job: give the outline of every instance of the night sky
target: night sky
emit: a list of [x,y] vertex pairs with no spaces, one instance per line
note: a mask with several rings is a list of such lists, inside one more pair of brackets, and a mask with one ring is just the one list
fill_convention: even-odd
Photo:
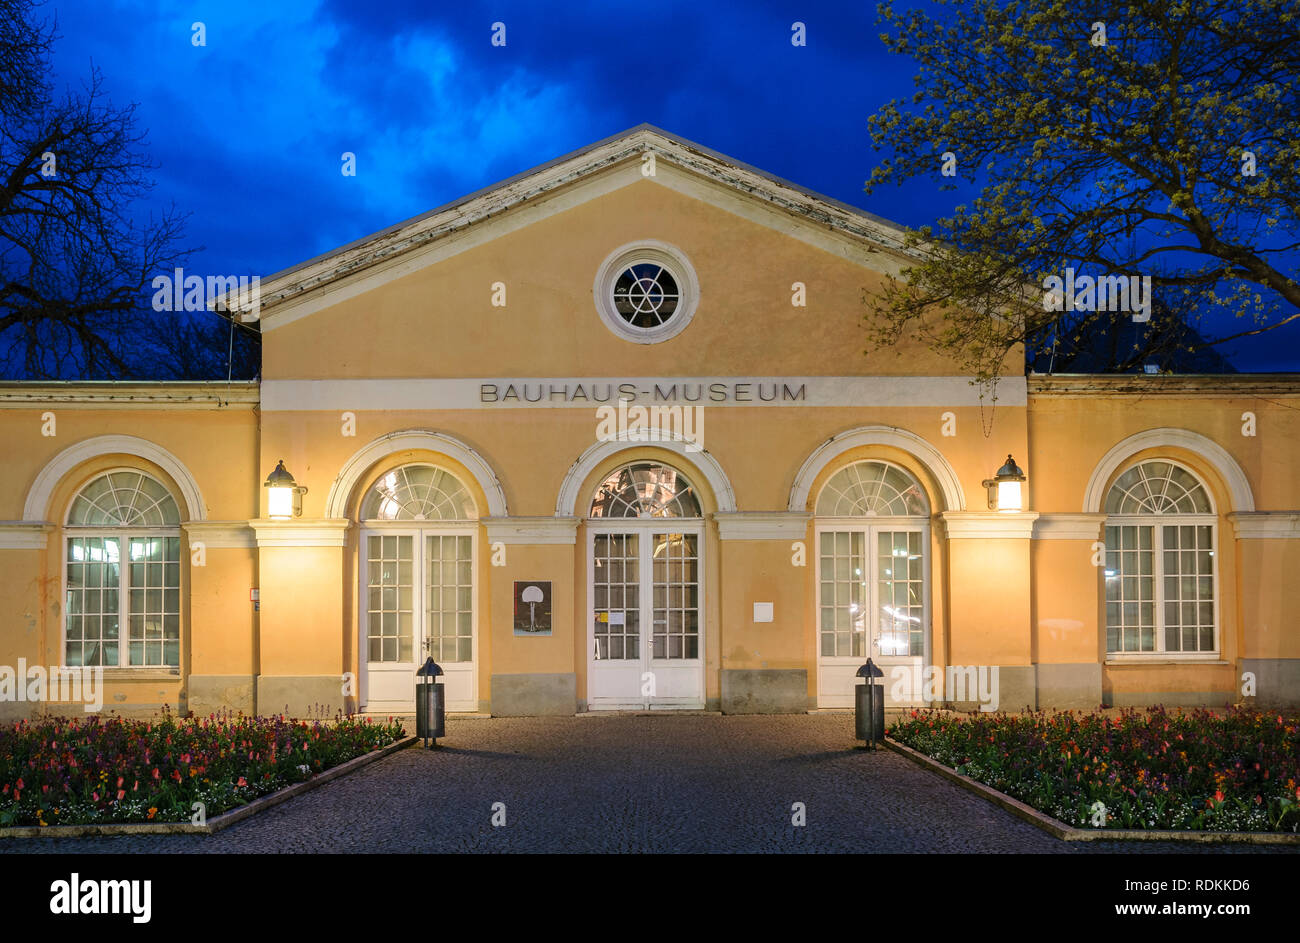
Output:
[[[870,147],[866,118],[887,99],[911,96],[914,62],[887,54],[879,39],[874,4],[746,2],[450,3],[409,0],[308,2],[56,0],[42,9],[58,18],[55,87],[84,82],[93,61],[114,104],[138,103],[138,119],[156,164],[154,202],[191,212],[185,243],[199,248],[187,272],[268,275],[645,121],[815,191],[910,226],[930,222],[974,194],[918,182],[865,197],[862,186],[879,157]],[[1300,370],[1300,322],[1226,349],[1239,370]],[[791,45],[791,23],[806,23],[807,47]],[[356,177],[339,172],[345,150],[357,155]],[[492,23],[506,24],[506,47],[491,45]],[[206,24],[206,48],[191,44],[193,22]]]

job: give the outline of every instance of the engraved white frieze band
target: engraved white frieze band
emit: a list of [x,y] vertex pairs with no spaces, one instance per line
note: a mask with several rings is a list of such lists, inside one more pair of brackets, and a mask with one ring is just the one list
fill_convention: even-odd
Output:
[[[626,399],[629,403],[691,404],[728,407],[781,406],[963,407],[994,404],[988,390],[962,377],[857,377],[694,377],[375,379],[267,380],[262,383],[263,411],[324,410],[447,410],[525,408],[585,408]],[[996,392],[998,406],[1025,407],[1027,399],[1025,378],[1000,379]]]

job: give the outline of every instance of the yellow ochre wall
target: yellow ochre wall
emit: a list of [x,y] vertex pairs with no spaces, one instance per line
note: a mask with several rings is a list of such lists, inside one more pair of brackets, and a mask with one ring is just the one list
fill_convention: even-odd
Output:
[[[1029,378],[1027,406],[1013,350],[998,404],[919,405],[902,398],[885,405],[703,404],[705,455],[631,442],[584,472],[565,541],[491,535],[522,520],[555,524],[557,499],[572,469],[597,441],[596,409],[497,402],[456,409],[432,399],[423,409],[373,402],[338,408],[338,392],[351,380],[461,378],[678,378],[961,377],[961,371],[907,334],[893,352],[864,356],[863,291],[876,291],[895,258],[845,238],[835,251],[797,237],[806,220],[769,227],[656,181],[640,179],[635,160],[601,172],[635,177],[632,183],[566,209],[533,207],[534,220],[425,266],[398,259],[270,307],[263,325],[263,380],[337,380],[329,408],[258,408],[256,386],[237,404],[210,389],[182,409],[164,383],[134,402],[125,393],[90,407],[95,387],[71,388],[72,402],[33,402],[0,388],[0,619],[0,664],[61,661],[62,521],[75,491],[97,473],[121,465],[145,470],[168,486],[182,508],[182,654],[179,672],[109,671],[106,707],[145,712],[161,704],[202,713],[223,707],[263,712],[356,709],[359,671],[359,503],[381,473],[410,462],[431,462],[452,471],[468,489],[477,509],[478,709],[498,713],[528,710],[527,684],[547,684],[542,711],[570,714],[586,701],[589,631],[587,509],[605,476],[633,460],[667,461],[694,483],[705,512],[702,579],[705,700],[711,709],[760,709],[728,689],[770,674],[780,687],[779,709],[804,710],[817,704],[816,499],[827,479],[851,461],[884,459],[917,478],[930,501],[929,660],[935,664],[998,666],[1006,709],[1154,703],[1221,704],[1240,701],[1243,672],[1257,675],[1259,701],[1297,702],[1300,639],[1295,623],[1300,485],[1293,470],[1300,436],[1300,381],[1239,378],[1096,378],[1086,390],[1071,378]],[[1213,661],[1113,663],[1105,657],[1103,576],[1093,560],[1104,516],[1083,506],[1089,482],[1107,452],[1130,437],[1162,428],[1180,434],[1127,456],[1102,485],[1142,458],[1167,457],[1185,463],[1207,484],[1217,509],[1220,656]],[[614,248],[647,240],[669,242],[689,258],[701,283],[699,307],[685,331],[662,343],[636,344],[617,336],[599,319],[592,296],[594,273]],[[92,454],[62,475],[40,517],[24,520],[24,502],[40,472],[66,448],[107,435],[139,437],[173,455],[204,495],[203,520],[190,521],[179,483],[147,455],[120,451]],[[513,581],[552,581],[552,636],[513,636]],[[1010,453],[1028,473],[1024,513],[989,513],[983,485]],[[306,491],[298,520],[269,522],[262,481],[280,458]],[[739,515],[772,514],[780,535],[723,539],[727,496],[709,484],[712,463],[722,470]],[[843,434],[864,428],[879,441],[845,448],[812,478],[803,506],[789,507],[803,464]],[[420,448],[396,449],[354,469],[358,454],[407,429],[434,434]],[[1244,475],[1254,508],[1237,507],[1219,455],[1195,443],[1214,443]],[[437,435],[456,441],[482,461],[494,481],[480,482],[468,465],[434,445]],[[773,602],[774,622],[753,623],[752,606]],[[791,284],[806,284],[808,307],[791,307]],[[384,268],[394,277],[361,291],[357,283]],[[57,436],[41,436],[42,414],[57,413]],[[1256,414],[1257,435],[1241,435],[1244,412]],[[506,307],[490,304],[497,282],[506,285]],[[202,568],[190,558],[199,540],[208,544]],[[499,486],[506,522],[489,512]],[[949,470],[961,494],[955,501],[944,494]],[[348,494],[338,493],[347,468],[357,474]]]
[[[143,440],[170,453],[190,475],[202,496],[201,519],[192,514],[178,482],[164,469],[128,445],[107,450],[91,448],[52,483],[48,497],[26,525],[42,546],[0,548],[0,663],[12,666],[22,657],[30,665],[62,665],[62,599],[64,575],[64,523],[75,493],[97,475],[123,467],[145,472],[165,485],[176,500],[181,516],[181,665],[179,669],[104,669],[104,710],[150,713],[164,705],[183,713],[191,708],[188,680],[195,675],[216,674],[252,677],[255,672],[256,622],[248,592],[256,583],[253,551],[247,547],[230,547],[202,534],[194,539],[187,528],[196,521],[229,522],[239,531],[256,513],[258,490],[256,415],[249,404],[223,403],[220,395],[203,392],[209,404],[199,409],[182,392],[194,389],[180,384],[169,393],[154,384],[151,393],[138,402],[88,405],[74,401],[0,408],[0,440],[5,443],[4,460],[0,465],[0,521],[24,522],[24,505],[42,471],[70,447],[86,448],[105,435]],[[0,716],[24,715],[32,705],[0,702]],[[86,399],[103,397],[108,385],[88,387]],[[197,546],[196,539],[214,546]]]

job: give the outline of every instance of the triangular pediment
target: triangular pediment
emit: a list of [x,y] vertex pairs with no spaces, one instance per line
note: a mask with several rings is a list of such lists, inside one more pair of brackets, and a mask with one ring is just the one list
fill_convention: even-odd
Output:
[[903,227],[781,179],[649,125],[641,125],[263,279],[259,296],[264,330],[278,327],[423,267],[623,187],[649,181],[694,197],[884,274],[894,274],[907,263]]

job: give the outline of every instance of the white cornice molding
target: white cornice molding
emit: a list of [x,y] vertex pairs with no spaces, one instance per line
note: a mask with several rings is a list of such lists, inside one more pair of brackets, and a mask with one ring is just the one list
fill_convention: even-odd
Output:
[[24,507],[24,520],[39,520],[45,517],[52,494],[62,478],[79,465],[100,455],[121,454],[133,455],[151,462],[163,469],[177,485],[186,506],[187,518],[192,521],[206,520],[206,506],[197,482],[183,463],[168,450],[146,439],[128,435],[101,435],[77,442],[56,455],[38,474],[28,494]]
[[0,549],[46,549],[49,535],[56,527],[52,523],[41,521],[0,521]]
[[1226,516],[1233,523],[1236,539],[1300,539],[1300,510],[1275,511],[1231,512]]
[[[263,381],[262,412],[354,410],[379,412],[441,410],[575,409],[592,410],[604,406],[619,407],[620,401],[669,409],[699,407],[715,408],[919,407],[975,407],[984,402],[978,389],[963,377],[925,376],[888,377],[866,376],[766,376],[375,378],[294,379]],[[1001,381],[999,403],[1004,409],[1027,406],[1023,379],[1011,377]]]
[[1111,448],[1096,465],[1087,485],[1082,510],[1088,514],[1101,511],[1109,482],[1122,465],[1134,455],[1148,449],[1179,448],[1196,454],[1211,464],[1216,470],[1230,493],[1233,511],[1255,511],[1253,495],[1246,475],[1232,455],[1217,443],[1205,436],[1187,429],[1166,427],[1146,430],[1128,437]]
[[946,536],[950,539],[1030,539],[1033,535],[1034,523],[1040,515],[1036,512],[966,511],[959,512],[947,511],[939,515],[944,524]]
[[540,517],[519,517],[485,518],[481,521],[486,527],[488,541],[509,544],[540,545],[546,544],[575,545],[579,519],[575,517]]
[[1059,374],[1046,375],[1031,373],[1027,379],[1029,392],[1036,396],[1095,397],[1099,395],[1142,397],[1153,396],[1202,396],[1222,399],[1229,394],[1251,397],[1300,395],[1300,374],[1280,374],[1149,375],[1141,374],[1117,375],[1081,375]]
[[205,521],[185,523],[181,525],[189,537],[191,547],[199,541],[208,549],[255,549],[258,545],[257,536],[249,521]]
[[865,426],[838,433],[824,442],[806,459],[796,475],[788,503],[788,509],[793,512],[806,511],[813,483],[821,472],[844,453],[861,446],[880,445],[895,447],[909,454],[926,467],[938,485],[945,508],[951,511],[964,510],[966,506],[964,495],[959,478],[949,462],[939,450],[917,434],[901,428],[884,426]]
[[485,494],[488,516],[505,517],[508,513],[504,491],[493,469],[481,455],[464,442],[447,434],[425,429],[408,429],[388,433],[362,447],[348,459],[332,484],[326,500],[326,516],[330,519],[344,519],[353,493],[364,475],[377,463],[394,455],[420,450],[443,454],[457,461],[469,471]]
[[1033,539],[1057,539],[1100,540],[1103,526],[1106,518],[1106,514],[1062,513],[1041,513],[1033,525]]
[[806,537],[808,523],[813,516],[807,512],[771,511],[721,513],[711,515],[718,525],[719,538],[723,540],[797,540]]
[[235,409],[251,410],[257,406],[260,395],[259,384],[255,382],[220,383],[172,382],[138,383],[111,381],[57,382],[38,381],[26,382],[15,381],[0,383],[0,409],[32,409],[55,405],[65,405],[78,409],[160,409],[175,410],[198,409],[208,410]]
[[346,545],[347,533],[352,524],[350,520],[320,519],[282,521],[265,519],[258,519],[248,522],[256,534],[257,547],[262,548],[322,547],[342,547]]

